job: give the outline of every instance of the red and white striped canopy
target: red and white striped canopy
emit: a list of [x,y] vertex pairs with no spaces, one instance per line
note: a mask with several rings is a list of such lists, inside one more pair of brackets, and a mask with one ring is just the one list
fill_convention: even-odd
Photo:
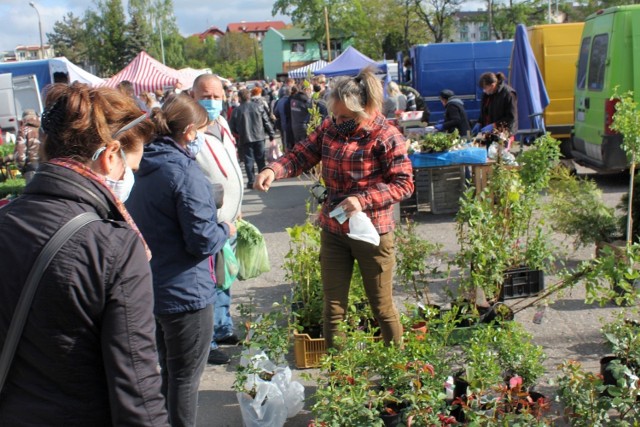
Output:
[[146,52],[142,51],[123,69],[115,75],[105,81],[103,85],[114,88],[122,81],[126,80],[132,82],[134,90],[137,95],[143,92],[149,92],[159,89],[163,90],[167,87],[173,87],[177,82],[181,83],[184,89],[189,88],[192,82],[187,82],[184,75],[177,70],[171,68],[166,66],[149,55]]

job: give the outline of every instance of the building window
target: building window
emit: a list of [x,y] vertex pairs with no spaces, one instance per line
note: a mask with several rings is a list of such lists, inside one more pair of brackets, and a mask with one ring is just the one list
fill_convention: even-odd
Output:
[[304,41],[294,41],[296,42],[291,42],[291,52],[296,53],[304,53],[306,52],[306,48],[305,43]]

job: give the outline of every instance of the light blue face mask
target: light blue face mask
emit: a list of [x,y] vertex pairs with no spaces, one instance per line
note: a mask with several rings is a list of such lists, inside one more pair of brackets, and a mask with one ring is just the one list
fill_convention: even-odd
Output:
[[201,148],[205,141],[205,137],[204,133],[200,132],[196,132],[196,138],[192,141],[187,144],[187,147],[194,157],[198,154]]
[[197,101],[206,109],[210,121],[216,120],[222,111],[223,105],[222,100],[208,99],[204,99]]

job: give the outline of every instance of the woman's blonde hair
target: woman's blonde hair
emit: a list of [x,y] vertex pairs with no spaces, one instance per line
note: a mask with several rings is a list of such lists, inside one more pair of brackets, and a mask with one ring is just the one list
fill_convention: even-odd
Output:
[[357,76],[353,77],[341,77],[335,80],[331,88],[328,103],[329,110],[332,110],[336,102],[341,102],[351,111],[357,114],[360,119],[365,119],[371,117],[381,110],[383,95],[383,91],[381,82],[375,75],[375,68],[370,66],[361,70]]
[[390,82],[387,86],[387,92],[389,97],[393,97],[397,96],[401,94],[401,92],[398,86],[395,82]]

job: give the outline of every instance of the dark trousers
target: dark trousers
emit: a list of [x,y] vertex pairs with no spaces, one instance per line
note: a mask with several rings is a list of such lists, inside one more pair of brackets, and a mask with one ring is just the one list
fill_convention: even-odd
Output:
[[257,164],[258,170],[261,171],[265,166],[265,140],[260,141],[256,141],[243,144],[242,150],[244,157],[245,169],[249,185],[253,185],[255,177],[254,165]]
[[392,293],[393,283],[393,267],[395,263],[395,252],[394,241],[392,232],[381,235],[380,243],[377,247],[372,244],[352,239],[345,235],[337,235],[322,230],[321,236],[320,261],[324,295],[324,335],[327,347],[333,347],[333,336],[337,331],[339,323],[344,319],[347,309],[350,284],[354,266],[354,260],[358,261],[363,279],[364,288],[373,313],[380,326],[381,332],[384,340],[387,344],[393,342],[400,345],[402,336],[402,328],[398,312],[393,301]]
[[173,314],[156,315],[156,335],[162,378],[162,393],[166,397],[171,427],[195,427],[197,417],[198,390],[202,374],[206,365],[213,329],[213,305],[200,310]]

